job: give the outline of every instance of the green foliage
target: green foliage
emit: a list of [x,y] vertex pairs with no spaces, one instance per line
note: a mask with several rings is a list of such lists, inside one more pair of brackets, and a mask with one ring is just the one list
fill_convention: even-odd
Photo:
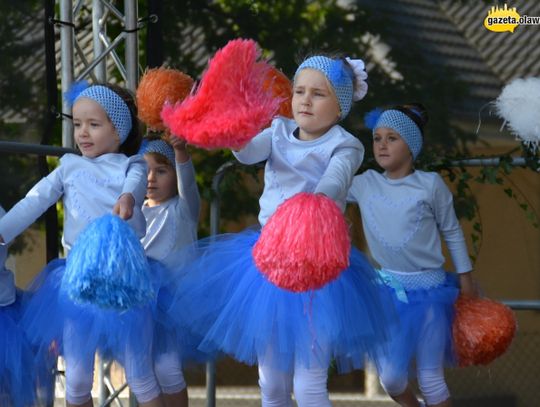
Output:
[[[502,157],[497,167],[485,168],[474,176],[468,167],[462,166],[455,167],[451,162],[470,156],[467,145],[476,142],[477,135],[465,132],[451,123],[452,113],[450,107],[465,100],[468,90],[455,76],[450,68],[433,65],[424,59],[418,46],[405,37],[397,39],[388,55],[392,63],[393,74],[370,54],[370,45],[378,39],[385,41],[392,36],[391,28],[384,16],[377,17],[354,2],[293,0],[287,1],[275,0],[259,1],[237,0],[177,0],[163,2],[162,24],[166,64],[199,80],[209,58],[230,40],[241,37],[254,39],[261,45],[264,56],[291,78],[303,56],[312,52],[336,52],[353,57],[362,57],[369,65],[369,93],[362,102],[356,103],[343,125],[362,140],[367,152],[361,171],[375,166],[371,151],[371,134],[362,125],[364,114],[375,107],[420,100],[426,107],[430,115],[425,147],[418,164],[419,168],[439,171],[456,184],[455,204],[458,215],[473,222],[474,245],[481,245],[482,226],[477,203],[471,189],[472,183],[487,183],[500,186],[508,197],[516,201],[533,224],[538,224],[537,216],[530,204],[508,177],[511,171],[510,154]],[[43,44],[40,38],[30,42],[21,37],[21,27],[41,26],[41,0],[1,0],[4,23],[0,28],[2,57],[0,64],[0,106],[7,106],[16,111],[25,110],[28,125],[0,123],[0,140],[20,140],[35,141],[39,139],[39,126],[44,107],[44,86],[21,86],[27,67],[20,62],[38,54]],[[259,212],[257,202],[262,185],[257,186],[255,191],[246,189],[244,179],[246,175],[258,181],[261,169],[237,166],[227,172],[221,186],[221,216],[224,221]],[[9,155],[0,161],[1,204],[8,208],[27,191],[37,178],[37,168],[33,158],[19,158]],[[207,152],[193,149],[198,184],[206,202],[212,199],[212,178],[219,167],[233,158],[229,151]],[[528,168],[538,171],[538,154],[523,150]],[[91,10],[85,9],[80,24],[91,24]],[[209,233],[209,221],[207,215],[201,224],[201,236]],[[146,17],[146,2],[139,2],[139,15]],[[114,37],[121,28],[114,22],[109,33]],[[146,34],[144,29],[139,32],[142,50]],[[30,176],[27,168],[36,168]],[[146,57],[141,49],[141,62]]]
[[[438,160],[433,157],[431,161],[424,161],[420,163],[421,168],[432,171],[436,171],[446,176],[451,183],[455,185],[454,204],[457,216],[472,222],[472,231],[470,235],[473,247],[471,257],[474,261],[481,249],[483,229],[480,209],[472,190],[474,184],[492,185],[499,186],[506,196],[514,200],[534,229],[539,227],[539,216],[525,194],[521,190],[509,177],[514,169],[513,160],[516,151],[498,156],[484,157],[473,157],[479,159],[483,159],[490,162],[490,165],[481,166],[478,171],[478,175],[473,175],[473,167],[465,166],[465,156],[446,157]],[[521,152],[525,162],[525,168],[538,173],[540,166],[540,155],[538,151],[532,151],[523,146]]]
[[[384,17],[379,18],[352,2],[348,5],[334,0],[316,1],[299,0],[281,1],[216,0],[212,1],[181,0],[164,4],[164,45],[167,64],[183,71],[198,79],[212,54],[233,38],[252,38],[259,43],[265,56],[291,78],[302,57],[311,52],[335,52],[354,57],[360,57],[370,64],[369,79],[370,89],[366,98],[355,105],[343,125],[359,137],[366,148],[366,159],[360,171],[376,166],[372,157],[370,132],[362,127],[363,115],[374,107],[417,101],[425,105],[430,115],[425,146],[418,163],[419,168],[438,171],[456,183],[455,205],[458,216],[473,222],[473,249],[476,254],[481,246],[482,225],[478,205],[471,188],[472,183],[489,183],[502,186],[509,182],[508,175],[512,169],[507,158],[501,158],[499,166],[482,168],[479,176],[474,177],[469,168],[462,166],[455,167],[451,162],[470,156],[467,145],[477,141],[476,134],[466,132],[452,124],[452,107],[464,100],[468,95],[466,86],[457,79],[450,68],[433,65],[425,61],[419,48],[405,37],[395,40],[388,56],[400,78],[390,74],[387,69],[376,62],[368,50],[372,42],[389,38],[392,34]],[[237,167],[228,172],[221,186],[221,217],[225,221],[257,212],[256,198],[259,191],[246,191],[238,171],[245,173],[246,167]],[[198,152],[195,159],[199,183],[205,199],[211,199],[211,180],[217,168],[232,157],[228,151],[210,154]],[[527,218],[536,219],[534,212],[514,186],[511,195],[526,212]],[[538,165],[538,154],[528,158],[529,168]],[[204,221],[201,226],[204,234],[208,231],[208,223]]]
[[[0,140],[5,141],[30,142],[35,143],[39,141],[41,136],[45,106],[45,72],[43,67],[45,63],[43,33],[43,2],[38,0],[15,1],[11,0],[0,0],[0,8],[2,12],[2,23],[0,27],[0,87]],[[35,156],[24,156],[0,152],[0,204],[7,210],[21,199],[39,178],[37,159]],[[19,250],[26,244],[21,238],[9,249],[15,251]]]
[[[317,1],[293,0],[286,2],[275,0],[265,1],[225,0],[209,1],[181,0],[164,4],[163,38],[167,65],[178,69],[198,79],[206,65],[207,60],[218,49],[234,38],[251,38],[257,41],[263,50],[264,55],[291,78],[298,64],[305,55],[314,52],[338,52],[343,55],[363,58],[366,62],[370,62],[368,51],[371,40],[367,33],[376,33],[385,37],[385,21],[376,19],[368,10],[360,9],[353,1],[349,6],[335,0]],[[369,82],[371,87],[367,97],[360,103],[355,104],[350,114],[343,124],[362,140],[367,150],[367,157],[371,157],[371,135],[362,127],[363,115],[374,107],[417,100],[423,102],[430,113],[430,155],[465,154],[465,143],[474,139],[475,135],[467,134],[450,125],[449,105],[464,98],[466,94],[466,87],[454,78],[450,69],[438,68],[424,62],[418,49],[412,44],[407,43],[402,46],[393,48],[391,56],[396,62],[396,68],[404,79],[398,81],[390,76],[381,66],[371,61]],[[222,186],[222,216],[224,220],[240,217],[248,213],[255,214],[258,210],[254,196],[240,189],[239,175],[231,174],[226,176]],[[195,161],[202,192],[206,191],[217,168],[232,157],[226,153],[198,154]],[[362,169],[373,166],[373,162],[368,159]],[[208,230],[208,224],[202,223],[203,232]],[[209,193],[203,192],[207,199]]]

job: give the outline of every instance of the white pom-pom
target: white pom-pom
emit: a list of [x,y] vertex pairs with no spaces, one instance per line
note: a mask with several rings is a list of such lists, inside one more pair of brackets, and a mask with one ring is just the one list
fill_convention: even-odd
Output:
[[540,146],[540,78],[534,77],[524,79],[520,78],[514,80],[504,87],[501,93],[495,102],[496,112],[507,124],[510,131],[526,145],[534,151]]
[[365,65],[362,59],[352,59],[347,57],[346,59],[353,71],[355,76],[355,91],[353,95],[353,100],[358,101],[364,98],[367,93],[368,87],[366,80],[368,76],[365,70]]

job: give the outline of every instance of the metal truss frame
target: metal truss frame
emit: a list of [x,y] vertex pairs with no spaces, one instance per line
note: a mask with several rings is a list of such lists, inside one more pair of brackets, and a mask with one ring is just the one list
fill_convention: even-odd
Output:
[[[135,91],[137,86],[139,74],[138,51],[138,31],[141,25],[138,20],[138,7],[137,0],[123,0],[123,14],[116,6],[114,0],[58,0],[60,19],[55,21],[60,26],[61,87],[62,93],[66,92],[73,82],[90,78],[94,81],[107,82],[108,62],[110,58],[129,90]],[[81,14],[90,8],[92,15],[92,29],[93,59],[89,60],[77,38],[77,25],[81,18]],[[71,121],[63,119],[62,130],[62,146],[73,149],[73,129]],[[121,32],[114,38],[109,38],[107,26],[114,23],[120,24]],[[66,101],[62,101],[62,112],[70,115],[71,109]],[[124,54],[122,58],[117,50],[124,44]],[[76,67],[79,72],[75,75]]]

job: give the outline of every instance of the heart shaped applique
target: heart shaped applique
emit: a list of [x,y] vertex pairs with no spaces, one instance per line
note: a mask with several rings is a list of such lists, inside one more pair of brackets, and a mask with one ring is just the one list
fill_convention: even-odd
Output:
[[372,194],[368,199],[364,215],[368,227],[383,246],[396,252],[402,250],[418,231],[425,211],[425,203],[417,196],[410,196],[396,200],[381,194]]

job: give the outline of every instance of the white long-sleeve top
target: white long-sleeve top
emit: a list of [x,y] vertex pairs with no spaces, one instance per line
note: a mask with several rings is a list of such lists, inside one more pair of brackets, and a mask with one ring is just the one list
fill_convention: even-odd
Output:
[[361,212],[363,227],[371,254],[381,267],[395,271],[410,272],[439,269],[443,266],[445,260],[442,252],[440,235],[442,234],[450,253],[455,268],[458,274],[472,270],[463,233],[455,213],[452,194],[440,176],[433,172],[415,171],[406,177],[398,179],[391,179],[373,170],[369,170],[354,178],[349,194],[349,200],[358,203]]
[[197,228],[200,209],[200,197],[195,178],[195,173],[192,161],[190,160],[184,163],[176,163],[178,194],[160,205],[150,207],[145,203],[142,209],[147,225],[147,232],[141,241],[148,256],[160,261],[169,268],[180,265],[184,259],[179,258],[182,248],[197,240]]
[[[6,306],[12,304],[15,300],[16,295],[16,291],[13,273],[5,267],[5,263],[7,258],[7,245],[0,245],[0,306]],[[0,205],[0,219],[5,215],[5,211]]]
[[52,205],[63,196],[64,212],[64,225],[62,243],[66,250],[70,250],[82,230],[93,220],[111,212],[119,197],[125,193],[131,193],[135,201],[133,216],[128,221],[139,237],[144,236],[146,228],[145,221],[141,209],[146,191],[147,170],[146,163],[141,155],[127,156],[123,154],[110,153],[94,158],[89,158],[72,154],[66,154],[60,160],[60,165],[46,177],[39,181],[0,221],[0,233],[7,244],[11,241],[29,226]]
[[273,120],[272,125],[260,133],[241,150],[233,153],[242,164],[254,164],[266,160],[264,180],[264,190],[259,201],[260,205],[259,220],[260,224],[264,225],[268,219],[282,202],[300,192],[322,193],[331,198],[344,210],[346,203],[347,192],[352,181],[354,175],[363,160],[364,148],[360,141],[340,126],[335,124],[327,133],[314,140],[304,141],[299,139],[293,134],[298,127],[294,120],[279,117]]

